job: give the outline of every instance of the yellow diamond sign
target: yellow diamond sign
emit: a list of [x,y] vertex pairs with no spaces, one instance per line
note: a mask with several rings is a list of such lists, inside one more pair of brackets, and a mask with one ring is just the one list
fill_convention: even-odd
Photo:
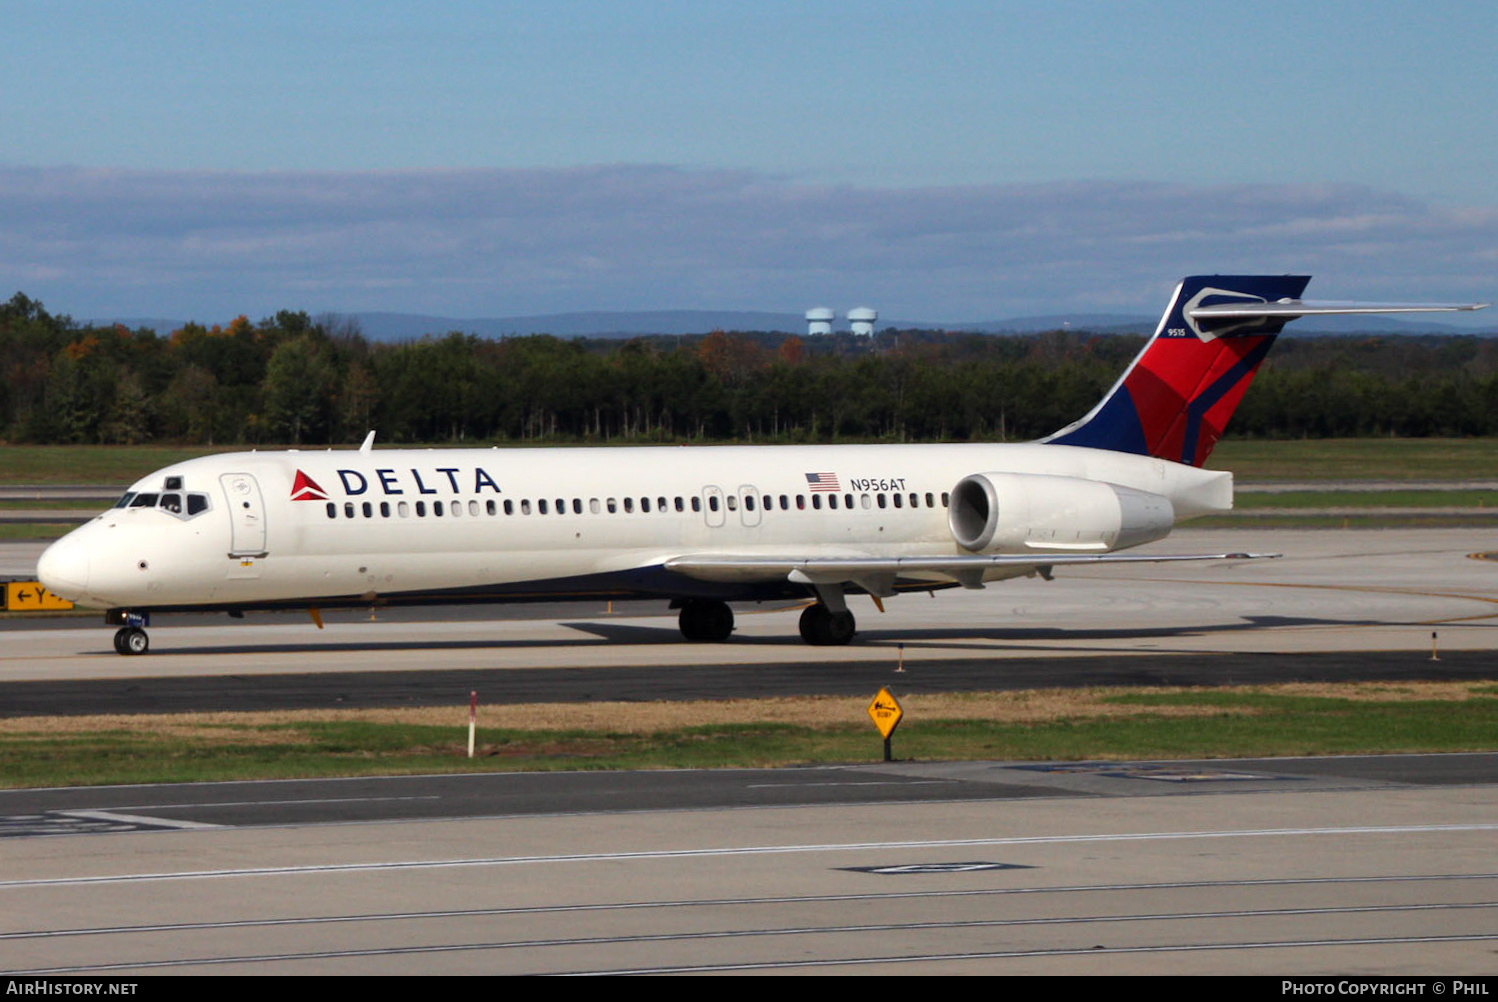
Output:
[[903,717],[903,712],[896,698],[886,688],[882,688],[869,706],[867,712],[884,738],[889,739]]

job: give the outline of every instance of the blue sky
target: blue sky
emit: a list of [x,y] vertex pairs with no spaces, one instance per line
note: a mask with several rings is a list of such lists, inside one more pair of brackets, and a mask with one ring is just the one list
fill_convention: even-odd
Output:
[[1068,311],[1149,311],[1186,271],[1304,270],[1318,276],[1310,293],[1336,297],[1494,299],[1498,242],[1498,5],[1487,3],[545,3],[116,3],[0,1],[6,52],[0,80],[0,288],[22,289],[61,313],[220,317],[243,313],[379,309],[472,316],[597,309],[710,308],[784,310],[873,303],[884,315],[946,321]]

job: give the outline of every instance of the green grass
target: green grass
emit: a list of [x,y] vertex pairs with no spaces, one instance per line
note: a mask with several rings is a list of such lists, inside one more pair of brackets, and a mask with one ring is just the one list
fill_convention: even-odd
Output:
[[1498,515],[1498,492],[1473,490],[1319,491],[1253,492],[1240,490],[1235,495],[1235,508],[1241,510],[1273,508],[1358,508],[1433,507],[1486,509]]
[[1450,439],[1398,439],[1376,438],[1278,441],[1227,439],[1219,443],[1208,462],[1213,469],[1232,470],[1240,481],[1303,480],[1313,481],[1372,479],[1399,480],[1453,480],[1492,477],[1498,470],[1498,438]]
[[77,527],[78,523],[0,523],[0,541],[9,542],[42,541],[60,538]]
[[[55,719],[30,732],[18,721],[0,735],[0,784],[19,787],[444,772],[756,767],[879,761],[883,746],[872,726],[849,723],[805,724],[752,721],[631,732],[605,729],[479,729],[479,757],[465,758],[465,728],[312,716],[305,720],[237,724],[220,716],[182,727],[97,725]],[[1392,687],[1352,698],[1277,693],[1272,689],[1117,693],[1038,720],[1015,722],[985,719],[907,719],[892,741],[897,759],[1055,761],[1109,759],[1124,760],[1490,750],[1498,746],[1498,686],[1482,684],[1463,687],[1464,700],[1415,698]],[[744,717],[753,717],[753,702],[743,704]]]

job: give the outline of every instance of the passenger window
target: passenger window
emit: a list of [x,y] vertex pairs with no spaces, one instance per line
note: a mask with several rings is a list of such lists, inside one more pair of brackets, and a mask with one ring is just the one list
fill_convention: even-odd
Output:
[[380,502],[380,512],[382,518],[389,518],[391,513],[389,502]]
[[397,512],[400,518],[404,518],[409,517],[410,512],[410,508],[408,503],[404,501],[397,502]]
[[641,509],[642,513],[649,513],[651,509],[650,504],[650,499],[647,497],[642,497],[640,500]]
[[327,502],[326,509],[328,518],[333,519],[337,518],[337,507],[335,503]]
[[684,512],[684,507],[683,498],[677,495],[674,499],[674,507],[676,512]]
[[925,495],[925,504],[927,508],[934,508],[935,506],[933,493],[927,492]]
[[600,500],[596,498],[591,498],[589,501],[589,509],[591,514],[599,514],[601,510]]
[[804,510],[806,506],[805,501],[805,496],[799,494],[795,496],[796,508],[799,510]]
[[897,493],[892,495],[892,499],[895,508],[903,508],[903,496]]
[[950,501],[950,497],[949,492],[942,492],[941,497],[941,503],[943,508],[949,507]]
[[716,512],[719,510],[719,498],[715,495],[709,496],[709,507],[711,511]]
[[345,516],[351,519],[355,517],[355,510],[353,502],[346,502],[344,506]]
[[667,499],[664,497],[657,497],[657,508],[658,512],[665,513],[667,510]]
[[495,516],[497,513],[497,505],[493,498],[486,500],[485,505],[486,513],[490,516]]
[[838,495],[834,494],[829,494],[827,497],[827,505],[829,509],[836,509],[838,506]]
[[611,514],[617,513],[618,509],[617,500],[611,497],[606,500],[606,508],[608,513]]
[[845,494],[844,496],[846,509],[852,509],[854,506],[854,496],[851,494]]
[[631,497],[627,497],[623,499],[624,511],[627,513],[633,513],[634,507],[634,499]]
[[455,501],[449,503],[449,514],[453,517],[461,517],[463,510],[463,506],[461,501]]
[[574,514],[582,514],[583,510],[583,506],[582,499],[578,498],[572,499],[573,510]]
[[726,499],[728,510],[733,511],[737,511],[737,498],[730,494]]
[[531,515],[531,503],[529,499],[522,499],[520,506],[521,515]]
[[[811,497],[811,502],[814,509],[819,510],[822,508],[822,496],[819,494],[813,494]],[[828,495],[829,501],[835,501],[835,495]]]
[[415,508],[417,517],[425,517],[426,513],[426,506],[424,501],[417,501],[415,504]]
[[503,503],[503,509],[506,516],[513,515],[514,511],[514,505],[512,500],[506,499]]
[[693,512],[701,512],[701,499],[694,495],[691,499],[691,508]]
[[432,504],[432,512],[435,517],[441,517],[444,512],[444,504],[440,501],[434,501]]
[[[877,503],[879,508],[883,509],[887,507],[887,496],[883,493],[878,493],[876,496]],[[865,495],[865,502],[864,506],[868,508],[867,499],[867,495]]]
[[744,501],[745,509],[748,511],[755,511],[755,499],[753,495],[745,495]]
[[373,518],[373,505],[369,502],[362,502],[362,513],[365,518]]
[[542,515],[548,514],[548,504],[547,500],[543,498],[538,500],[537,505],[537,512]]
[[871,509],[871,499],[869,494],[862,494],[860,497],[862,507],[865,509]]
[[479,513],[479,506],[477,500],[470,500],[468,503],[469,514],[476,517]]

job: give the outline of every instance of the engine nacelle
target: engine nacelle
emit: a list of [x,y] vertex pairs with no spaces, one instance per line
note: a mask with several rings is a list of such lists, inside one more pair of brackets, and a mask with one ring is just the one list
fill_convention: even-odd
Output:
[[1174,507],[1168,497],[1104,482],[1064,476],[991,472],[968,475],[953,488],[948,512],[949,528],[955,540],[965,549],[977,553],[1087,552],[1123,549],[1165,537],[1174,526]]

